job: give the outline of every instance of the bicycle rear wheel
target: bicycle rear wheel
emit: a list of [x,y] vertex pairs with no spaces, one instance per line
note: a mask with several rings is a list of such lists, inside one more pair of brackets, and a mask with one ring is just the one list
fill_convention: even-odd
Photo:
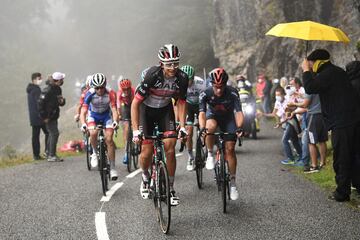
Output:
[[164,162],[160,161],[157,163],[155,191],[154,201],[158,216],[157,216],[159,221],[160,227],[163,233],[167,234],[170,228],[171,215],[170,194],[169,178],[166,166]]
[[131,142],[131,160],[135,171],[138,167],[138,155],[137,151],[138,153],[137,148],[138,146],[133,142]]
[[106,196],[106,193],[108,189],[108,169],[106,155],[105,147],[105,143],[104,142],[100,142],[99,145],[99,162],[100,174],[101,178],[103,195]]
[[196,143],[196,148],[195,161],[196,175],[198,188],[201,189],[203,188],[203,169],[205,165],[205,155],[204,151],[202,147],[201,139],[198,139]]
[[223,213],[226,213],[227,198],[228,190],[228,182],[226,168],[225,163],[224,154],[221,150],[220,155],[220,177],[221,191],[221,195],[223,206]]

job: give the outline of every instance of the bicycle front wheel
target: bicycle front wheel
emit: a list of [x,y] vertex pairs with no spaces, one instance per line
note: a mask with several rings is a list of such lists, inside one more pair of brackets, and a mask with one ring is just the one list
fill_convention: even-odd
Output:
[[127,163],[127,169],[130,174],[132,171],[132,154],[131,147],[132,143],[131,145],[132,142],[128,140],[130,139],[128,137],[126,149],[126,154],[128,159],[126,160],[128,160]]
[[86,134],[85,140],[86,156],[87,167],[90,172],[91,168],[90,159],[91,155],[91,146],[90,148],[91,144],[90,146],[89,136],[87,135]]
[[199,189],[202,189],[203,187],[203,169],[205,165],[205,155],[203,147],[202,149],[202,144],[200,139],[198,139],[196,145],[195,163],[196,173],[197,184]]
[[101,178],[103,195],[106,196],[106,193],[108,189],[108,180],[107,176],[108,170],[107,171],[108,165],[107,167],[106,157],[105,144],[104,142],[100,142],[99,145],[99,162],[100,174]]
[[169,176],[168,175],[167,168],[164,162],[160,161],[159,161],[156,168],[156,180],[155,195],[154,199],[155,207],[157,211],[160,227],[163,233],[167,234],[170,228],[171,213],[170,196]]

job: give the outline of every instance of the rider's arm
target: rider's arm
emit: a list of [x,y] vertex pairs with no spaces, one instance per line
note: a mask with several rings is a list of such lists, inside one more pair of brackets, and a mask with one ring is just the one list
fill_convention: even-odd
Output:
[[179,119],[179,123],[180,127],[185,127],[186,112],[186,107],[187,105],[185,100],[179,100],[176,105],[177,111],[177,118]]
[[86,122],[86,116],[88,109],[88,105],[84,104],[83,105],[81,108],[80,116],[80,120],[81,124],[87,123]]
[[110,91],[109,94],[110,102],[110,106],[112,113],[113,121],[119,122],[117,121],[119,121],[118,116],[118,114],[116,106],[116,95],[115,91]]
[[205,90],[204,92],[201,92],[199,96],[199,125],[200,129],[205,128],[206,124],[206,109],[207,105],[206,101],[207,97]]
[[244,116],[242,112],[242,109],[238,92],[235,90],[234,89],[231,93],[233,98],[234,103],[235,117],[236,124],[237,128],[239,128],[243,126],[244,118]]
[[139,114],[140,106],[142,102],[141,100],[135,97],[133,101],[132,100],[131,109],[131,122],[133,130],[139,130]]

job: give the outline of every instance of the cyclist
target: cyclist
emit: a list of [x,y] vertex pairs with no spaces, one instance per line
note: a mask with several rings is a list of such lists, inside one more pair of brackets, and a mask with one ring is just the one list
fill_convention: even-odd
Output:
[[76,108],[76,113],[74,117],[74,118],[77,123],[80,119],[81,108],[84,102],[84,100],[86,93],[90,88],[91,87],[92,75],[88,75],[86,79],[85,86],[85,87],[81,89],[81,93],[79,103],[77,107]]
[[[123,139],[125,140],[125,144],[126,148],[127,148],[127,139],[129,128],[129,122],[131,118],[130,115],[131,107],[131,103],[134,97],[134,93],[135,91],[130,80],[125,78],[125,79],[120,80],[119,85],[119,89],[117,93],[117,106],[118,110],[119,118],[121,121],[123,129]],[[123,163],[126,164],[128,163],[127,149],[126,150],[125,148],[125,155],[124,153]]]
[[[179,135],[186,134],[185,126],[186,108],[186,94],[188,83],[188,77],[184,72],[178,69],[179,65],[180,55],[178,47],[172,44],[167,44],[160,48],[158,55],[160,62],[160,66],[151,67],[147,72],[144,79],[137,88],[134,99],[132,103],[131,110],[133,133],[133,142],[140,143],[140,137],[142,132],[145,136],[153,135],[154,123],[158,123],[159,131],[164,132],[164,136],[170,136],[176,134],[175,118],[171,98],[178,98],[177,106],[180,123]],[[149,174],[148,169],[151,164],[153,150],[152,141],[145,139],[142,142],[142,149],[139,158],[140,166],[142,170],[142,180],[140,188],[141,196],[147,200],[149,193]],[[174,177],[176,169],[175,149],[176,139],[172,138],[164,139],[164,146],[169,176],[169,182],[171,194],[171,205],[175,206],[179,204],[179,198],[175,195],[174,186]]]
[[[116,94],[113,90],[106,88],[106,77],[101,73],[95,73],[92,78],[92,88],[86,93],[84,103],[81,110],[80,120],[82,124],[81,129],[83,132],[89,130],[90,136],[90,141],[93,149],[96,149],[97,143],[97,137],[98,131],[96,128],[96,124],[102,123],[105,128],[105,140],[107,147],[108,157],[110,164],[110,176],[111,180],[115,180],[118,178],[118,174],[115,168],[115,145],[113,141],[113,131],[118,127],[118,115],[116,107]],[[94,169],[98,164],[98,157],[95,151],[91,156],[91,165]],[[87,125],[85,120],[88,109],[89,111],[87,122]]]
[[195,113],[198,117],[199,113],[199,97],[200,93],[206,89],[206,82],[199,77],[195,76],[195,72],[193,67],[189,65],[185,65],[181,67],[181,70],[187,74],[189,79],[186,102],[187,107],[186,129],[188,136],[186,142],[186,146],[188,150],[188,155],[187,170],[190,171],[194,170],[194,166],[193,162],[194,160],[193,149],[193,126],[195,118]]
[[[238,93],[236,89],[227,85],[228,75],[223,68],[214,68],[209,74],[212,86],[207,88],[205,91],[200,94],[199,122],[202,135],[209,133],[214,133],[217,127],[219,127],[221,131],[236,134],[239,138],[243,133],[242,127],[244,119]],[[236,136],[224,135],[225,145],[225,158],[228,162],[230,175],[230,198],[233,200],[237,200],[239,195],[236,186],[235,181],[237,161],[235,151]],[[213,147],[215,142],[215,137],[210,135],[206,137],[206,145],[208,150],[208,154],[206,162],[206,169],[214,169]]]

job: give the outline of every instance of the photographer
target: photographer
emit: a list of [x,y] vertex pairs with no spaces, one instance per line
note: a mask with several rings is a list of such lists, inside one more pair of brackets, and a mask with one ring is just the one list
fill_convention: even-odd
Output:
[[65,98],[63,98],[62,93],[60,86],[62,86],[65,75],[64,73],[54,72],[49,78],[47,82],[48,85],[42,92],[39,99],[38,105],[40,116],[44,122],[49,133],[48,142],[48,152],[47,161],[52,162],[64,161],[57,156],[56,155],[56,148],[59,135],[58,124],[58,120],[60,112],[59,106],[65,106]]

